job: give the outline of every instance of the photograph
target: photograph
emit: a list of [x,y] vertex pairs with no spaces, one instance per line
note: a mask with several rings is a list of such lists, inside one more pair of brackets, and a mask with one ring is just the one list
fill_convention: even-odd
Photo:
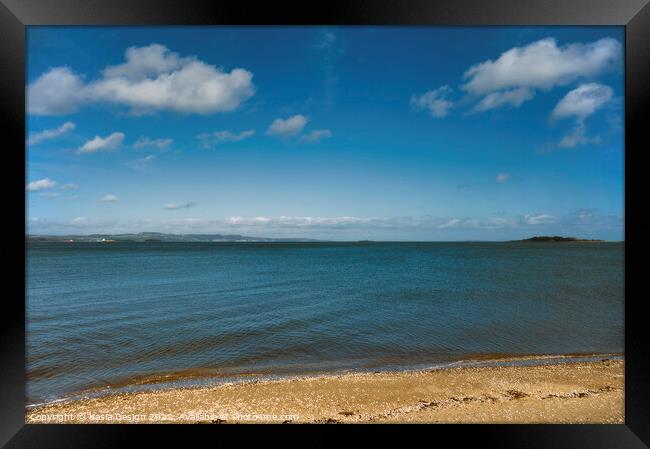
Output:
[[503,424],[625,424],[626,27],[618,26],[187,25],[71,26],[34,25],[25,27],[25,163],[25,424]]

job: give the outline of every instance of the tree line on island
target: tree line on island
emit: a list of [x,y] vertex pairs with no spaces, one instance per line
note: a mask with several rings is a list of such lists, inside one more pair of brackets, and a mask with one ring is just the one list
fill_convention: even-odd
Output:
[[604,240],[594,239],[582,239],[574,237],[549,236],[548,236],[535,236],[530,238],[519,240],[514,240],[510,242],[540,242],[544,243],[549,242],[604,242]]

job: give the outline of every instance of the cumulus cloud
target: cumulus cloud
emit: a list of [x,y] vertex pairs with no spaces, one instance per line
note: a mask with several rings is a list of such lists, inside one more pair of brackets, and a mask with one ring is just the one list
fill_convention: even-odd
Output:
[[195,206],[197,204],[193,202],[187,202],[179,204],[173,203],[166,204],[164,208],[167,210],[172,210],[187,209]]
[[504,183],[505,182],[510,178],[510,174],[508,173],[499,173],[496,177],[496,181],[500,183]]
[[66,122],[59,127],[52,129],[46,130],[36,133],[30,135],[27,140],[27,145],[35,145],[47,140],[53,139],[69,132],[70,131],[75,129],[75,124],[71,122]]
[[135,113],[151,113],[164,110],[186,113],[205,114],[232,111],[255,93],[251,71],[236,67],[229,72],[193,57],[182,57],[158,43],[143,47],[132,47],[126,50],[124,63],[106,67],[101,78],[86,83],[81,76],[76,74],[66,67],[57,67],[40,76],[28,86],[28,113],[38,115],[57,115],[74,113],[83,103],[102,102],[128,106]]
[[93,97],[103,101],[129,105],[136,113],[144,113],[162,110],[169,110],[177,112],[206,114],[218,112],[226,112],[234,110],[245,100],[253,95],[252,74],[244,69],[234,69],[229,73],[225,73],[215,67],[199,61],[193,61],[172,73],[164,73],[153,79],[135,80],[124,77],[107,78],[96,82],[89,86]]
[[267,131],[267,134],[272,135],[276,135],[282,137],[291,137],[300,133],[309,121],[304,115],[298,114],[285,119],[278,118],[272,122]]
[[613,97],[613,92],[610,87],[596,83],[589,83],[581,85],[567,93],[558,103],[555,107],[552,113],[552,118],[574,117],[580,120],[583,120],[600,108]]
[[75,112],[78,108],[86,99],[86,88],[83,80],[81,76],[76,74],[68,67],[58,67],[52,69],[38,78],[30,84],[27,89],[27,112],[34,115],[63,115]]
[[309,121],[309,119],[303,115],[299,114],[285,119],[278,118],[272,122],[267,131],[267,135],[272,135],[279,136],[283,138],[291,138],[296,137],[299,143],[317,143],[324,139],[332,137],[332,131],[328,129],[323,129],[313,130],[305,134],[300,135]]
[[599,138],[589,138],[586,134],[586,129],[585,120],[597,110],[598,110],[612,98],[613,92],[611,88],[607,86],[595,83],[583,84],[567,93],[558,103],[555,107],[551,115],[552,119],[570,118],[574,117],[576,122],[572,131],[561,139],[558,146],[562,148],[570,148],[594,142],[598,142]]
[[576,43],[559,46],[554,38],[546,38],[521,47],[515,47],[501,54],[499,58],[482,62],[469,68],[463,76],[467,81],[463,88],[472,94],[483,95],[496,91],[522,87],[541,89],[548,89],[558,85],[565,85],[579,78],[593,76],[604,70],[621,57],[623,47],[616,39],[604,38],[588,44]]
[[332,136],[332,132],[328,129],[324,129],[320,130],[314,130],[307,134],[301,137],[300,141],[304,143],[317,143],[323,139],[328,138]]
[[80,216],[75,218],[70,221],[70,224],[74,226],[79,225],[83,225],[87,223],[88,223],[88,218],[84,216]]
[[534,94],[533,91],[528,88],[517,88],[500,92],[493,92],[485,96],[474,108],[474,110],[480,112],[508,105],[512,107],[519,107],[524,102],[533,98]]
[[115,132],[104,138],[96,135],[93,139],[88,141],[77,150],[77,153],[81,154],[86,153],[92,153],[100,151],[110,151],[118,149],[121,145],[125,136],[122,132]]
[[255,130],[246,130],[236,133],[229,130],[221,130],[212,132],[199,134],[196,138],[202,147],[207,148],[211,148],[219,143],[242,141],[251,137],[255,134]]
[[153,44],[143,47],[131,47],[126,50],[125,55],[126,62],[117,65],[109,66],[104,69],[103,73],[105,78],[124,77],[133,80],[141,80],[164,73],[168,73],[178,69],[188,63],[192,62],[192,57],[181,58],[177,53],[171,52],[164,46],[159,44]]
[[169,138],[163,138],[151,139],[147,137],[142,137],[133,144],[133,148],[137,149],[148,148],[154,148],[159,150],[163,150],[169,147],[173,143],[173,139]]
[[549,38],[534,42],[522,47],[515,47],[503,53],[495,60],[488,60],[470,67],[462,76],[467,82],[461,87],[470,94],[483,97],[474,107],[474,111],[481,112],[504,106],[516,107],[533,98],[535,89],[547,90],[557,86],[566,85],[578,79],[592,77],[610,68],[614,62],[620,60],[622,53],[622,46],[616,39],[605,38],[589,43],[574,43],[559,47],[555,39]]
[[112,194],[108,194],[100,198],[100,202],[110,203],[114,203],[118,201],[119,199],[118,197]]
[[28,183],[26,187],[27,191],[38,191],[53,188],[57,183],[49,178],[44,178],[39,180]]
[[453,102],[447,99],[447,96],[451,93],[451,88],[446,85],[433,90],[430,90],[420,95],[412,95],[410,102],[411,106],[416,110],[428,110],[432,116],[438,118],[445,117],[453,106]]

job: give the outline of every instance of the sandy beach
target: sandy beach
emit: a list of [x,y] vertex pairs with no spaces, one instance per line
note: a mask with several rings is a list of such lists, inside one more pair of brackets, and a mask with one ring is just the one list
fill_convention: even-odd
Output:
[[233,383],[216,386],[116,394],[29,409],[26,414],[26,423],[345,423],[624,423],[624,361],[604,358],[597,361],[562,363],[544,363],[533,366],[483,366],[399,372],[383,372],[319,376]]

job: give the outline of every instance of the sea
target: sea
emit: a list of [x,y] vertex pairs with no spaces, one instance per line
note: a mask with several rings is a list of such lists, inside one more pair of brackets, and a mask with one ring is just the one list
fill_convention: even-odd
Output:
[[380,242],[237,243],[221,242],[149,242],[32,242],[27,243],[26,311],[27,405],[32,405],[111,392],[199,385],[264,378],[364,371],[415,369],[450,366],[468,361],[532,355],[574,356],[624,353],[624,243]]

